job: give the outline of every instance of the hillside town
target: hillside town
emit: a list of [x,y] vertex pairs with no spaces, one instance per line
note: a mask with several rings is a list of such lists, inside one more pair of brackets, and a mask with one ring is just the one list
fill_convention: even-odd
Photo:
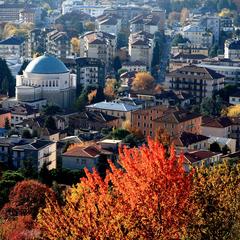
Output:
[[[75,215],[63,227],[69,230],[62,234],[56,226],[65,221],[69,213],[60,221],[53,224],[54,214],[51,219],[47,214],[51,205],[38,215],[41,227],[33,230],[39,208],[35,214],[20,212],[18,204],[12,205],[11,198],[18,194],[13,191],[23,181],[36,181],[31,184],[39,189],[36,197],[39,201],[41,192],[53,191],[58,197],[60,209],[69,199],[63,197],[72,186],[77,186],[81,179],[90,179],[97,189],[102,186],[95,174],[102,179],[109,179],[108,188],[123,176],[116,171],[138,171],[134,177],[123,178],[132,186],[124,185],[122,194],[135,186],[138,192],[143,191],[137,183],[131,185],[131,180],[139,177],[145,171],[141,161],[150,158],[146,152],[155,147],[160,151],[158,156],[180,159],[183,170],[182,176],[189,176],[202,167],[211,171],[225,163],[236,167],[240,158],[240,1],[236,0],[114,0],[29,0],[25,1],[1,0],[0,5],[0,239],[12,240],[49,239],[181,239],[238,240],[240,233],[232,232],[240,228],[240,216],[230,215],[234,220],[229,226],[224,222],[216,222],[210,235],[206,235],[210,229],[195,231],[200,235],[184,237],[175,233],[172,226],[166,231],[168,225],[160,226],[161,235],[153,235],[157,231],[152,225],[138,231],[129,229],[126,225],[135,222],[113,223],[125,229],[121,233],[112,226],[96,227],[104,222],[114,222],[109,217],[112,212],[93,224],[89,214],[90,225],[78,226],[80,230],[70,227]],[[27,224],[15,232],[13,230],[22,220],[18,217],[25,217],[31,215],[31,226],[26,233]],[[124,158],[138,155],[142,151],[140,162],[133,166]],[[230,192],[225,195],[240,199],[240,192]],[[239,167],[234,190],[239,189],[240,178]],[[87,198],[84,191],[76,187],[76,193]],[[235,206],[234,214],[240,210],[240,200],[239,204],[230,202]],[[151,164],[145,163],[145,167],[150,171],[155,171]],[[226,226],[224,230],[214,233],[213,229]],[[146,200],[144,204],[136,208],[150,208]],[[92,188],[92,184],[82,181],[85,187]],[[214,213],[224,219],[231,217]],[[180,222],[175,223],[185,233]],[[212,226],[210,221],[203,226]],[[164,185],[163,189],[168,193],[168,188]],[[137,218],[146,216],[142,212]],[[212,219],[207,213],[204,218]],[[182,193],[185,197],[186,185]],[[211,182],[210,191],[215,185]],[[135,197],[141,199],[145,194]],[[228,177],[232,174],[226,171]],[[215,199],[213,194],[209,199]],[[18,233],[24,230],[24,235]],[[116,179],[112,175],[116,172]]]

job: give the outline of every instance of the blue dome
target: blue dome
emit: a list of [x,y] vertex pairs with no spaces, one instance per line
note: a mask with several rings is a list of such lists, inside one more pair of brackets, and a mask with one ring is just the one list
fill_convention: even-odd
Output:
[[66,68],[66,67],[63,62],[52,56],[45,54],[42,56],[38,57],[30,62],[27,66],[25,70],[25,72],[29,73],[42,74],[55,74],[66,73],[70,71]]

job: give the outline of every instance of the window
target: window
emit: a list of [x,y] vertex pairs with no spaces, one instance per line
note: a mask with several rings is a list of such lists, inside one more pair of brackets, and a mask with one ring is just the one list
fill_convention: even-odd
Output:
[[86,159],[82,159],[82,164],[86,165],[84,164],[86,164]]

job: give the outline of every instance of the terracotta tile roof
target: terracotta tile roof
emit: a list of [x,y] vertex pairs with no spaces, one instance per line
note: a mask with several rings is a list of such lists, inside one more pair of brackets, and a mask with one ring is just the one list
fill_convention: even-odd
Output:
[[198,118],[202,116],[201,115],[197,113],[188,112],[183,110],[179,110],[179,111],[170,112],[170,113],[163,115],[161,118],[154,120],[158,122],[175,123],[179,123],[191,120],[192,119]]
[[62,156],[73,157],[80,157],[91,158],[95,158],[100,157],[98,156],[102,154],[105,155],[110,155],[113,153],[107,150],[103,149],[102,149],[100,145],[94,144],[96,145],[91,145],[86,147],[85,145],[84,147],[78,146],[74,147],[63,154]]
[[[204,75],[204,79],[215,79],[224,78],[224,75],[220,74],[215,71],[205,67],[200,67],[193,65],[189,65],[180,68],[169,73],[168,76],[171,77],[180,76],[180,75],[184,77],[187,73],[195,73],[198,75],[192,75],[192,76],[197,79],[198,78],[202,79]],[[189,78],[191,75],[188,75],[188,79]]]
[[180,136],[173,141],[176,146],[187,147],[190,145],[209,139],[209,137],[203,135],[195,134],[187,132],[182,132]]
[[207,127],[220,128],[225,128],[230,126],[234,124],[233,123],[230,118],[226,117],[215,118],[207,117],[203,117],[202,124],[203,127]]
[[214,156],[219,155],[219,153],[214,153],[210,151],[204,150],[200,150],[198,151],[185,153],[184,155],[185,159],[192,163],[194,163],[210,158]]

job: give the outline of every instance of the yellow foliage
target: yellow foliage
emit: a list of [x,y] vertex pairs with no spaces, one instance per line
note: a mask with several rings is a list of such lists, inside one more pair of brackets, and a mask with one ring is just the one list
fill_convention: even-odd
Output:
[[196,173],[193,179],[193,187],[191,200],[194,204],[193,205],[195,214],[193,216],[189,230],[191,231],[188,239],[196,240],[203,239],[223,239],[234,240],[238,239],[240,231],[239,227],[240,215],[240,190],[239,186],[240,180],[240,166],[225,162],[210,168],[203,167],[196,169]]
[[239,117],[240,115],[240,104],[232,106],[231,106],[225,109],[224,111],[225,115],[227,115],[229,117]]
[[88,21],[84,24],[84,25],[87,30],[90,31],[94,31],[95,30],[95,26],[94,22]]
[[155,81],[153,77],[147,72],[140,72],[136,73],[136,74],[132,84],[132,88],[134,91],[149,90],[154,90],[155,86]]
[[128,130],[130,133],[131,131],[131,122],[129,120],[125,120],[122,124],[122,128]]
[[71,43],[73,50],[74,53],[80,53],[80,40],[77,38],[75,37],[71,39]]
[[225,17],[233,15],[232,14],[230,10],[226,8],[224,8],[224,10],[223,8],[219,14],[217,14],[221,17]]
[[116,79],[107,79],[105,84],[104,93],[105,95],[109,100],[114,99],[116,95],[117,81]]

